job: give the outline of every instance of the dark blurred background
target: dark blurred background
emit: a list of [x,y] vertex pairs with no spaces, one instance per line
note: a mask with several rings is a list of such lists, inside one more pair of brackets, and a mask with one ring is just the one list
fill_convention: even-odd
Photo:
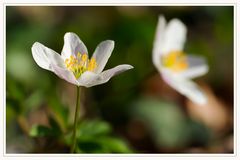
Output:
[[[66,7],[60,6],[7,6],[6,13],[6,98],[6,123],[7,153],[49,152],[44,147],[49,144],[48,139],[42,138],[40,140],[29,136],[29,130],[35,124],[49,125],[49,114],[56,120],[63,130],[67,130],[73,123],[76,90],[74,86],[58,78],[55,74],[42,69],[34,62],[31,52],[31,46],[37,41],[61,54],[63,44],[63,37],[66,32],[75,32],[87,46],[90,56],[94,51],[100,41],[110,39],[115,41],[115,47],[105,69],[108,69],[120,64],[133,64],[133,69],[112,78],[108,83],[82,90],[81,99],[81,113],[82,119],[101,119],[111,126],[113,136],[122,137],[134,153],[233,153],[233,7],[219,6],[215,7],[199,6],[173,6],[169,7],[145,6],[134,7],[122,6],[118,7],[106,6],[98,6],[84,7],[70,6]],[[188,27],[187,40],[185,47],[186,53],[204,56],[208,62],[210,70],[205,76],[200,77],[195,80],[207,94],[209,100],[207,105],[199,106],[191,102],[164,83],[159,74],[152,64],[152,47],[159,14],[163,14],[168,21],[173,18],[179,18]],[[57,143],[53,152],[62,152],[64,145]]]

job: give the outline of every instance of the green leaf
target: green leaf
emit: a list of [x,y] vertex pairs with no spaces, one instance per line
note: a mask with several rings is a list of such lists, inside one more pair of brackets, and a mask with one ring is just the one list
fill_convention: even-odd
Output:
[[64,106],[59,99],[55,96],[51,96],[51,98],[49,100],[49,106],[52,111],[52,115],[58,124],[61,129],[61,130],[66,131],[68,123],[68,116],[69,112],[68,107]]
[[112,153],[130,153],[132,152],[130,148],[129,147],[126,142],[118,138],[110,137],[103,137],[99,139],[99,143],[103,146],[104,146],[105,149],[106,147],[108,151]]
[[166,101],[153,98],[145,97],[144,97],[136,101],[136,102],[132,108],[132,111],[131,111],[135,118],[142,120],[143,124],[145,124],[146,128],[149,130],[152,137],[155,141],[156,145],[160,147],[165,147],[169,148],[176,147],[182,147],[186,146],[189,142],[189,135],[190,133],[186,118],[180,107],[175,104],[171,102]]
[[78,147],[77,151],[81,153],[130,153],[132,152],[128,145],[122,140],[117,138],[105,136],[101,136],[103,137],[85,137],[85,139],[78,139]]
[[130,153],[131,151],[128,146],[123,140],[116,138],[112,137],[111,132],[111,127],[108,123],[103,121],[97,120],[90,121],[88,120],[89,121],[84,121],[78,126],[77,139],[78,143],[77,148],[77,152],[82,153]]
[[52,132],[55,133],[56,136],[58,136],[62,134],[61,128],[60,127],[58,123],[54,118],[50,117],[49,120],[49,124],[50,122]]
[[34,125],[31,129],[29,135],[33,137],[41,137],[48,136],[52,136],[55,134],[53,134],[51,129],[45,126],[39,125]]
[[7,103],[6,108],[6,120],[7,128],[11,122],[12,121],[13,121],[16,116],[17,112]]
[[7,75],[7,87],[6,85],[7,98],[9,98],[13,99],[17,101],[22,101],[25,97],[25,90],[24,86],[20,83],[18,81],[14,80],[14,78],[8,74]]
[[53,137],[51,136],[57,137],[61,136],[62,132],[59,125],[58,124],[52,117],[49,117],[49,122],[51,127],[48,127],[40,125],[34,125],[31,129],[29,133],[30,136],[35,137],[42,137],[46,136],[49,137]]
[[77,151],[83,153],[103,153],[104,151],[103,145],[102,147],[101,144],[99,144],[96,140],[92,139],[87,139],[89,140],[84,140],[83,142],[83,140],[78,142],[78,146],[77,149],[78,147]]
[[[96,141],[99,137],[104,136],[105,136],[111,133],[111,126],[106,122],[98,120],[83,120],[85,121],[81,121],[77,129],[77,137],[79,144],[80,142],[79,146],[84,146],[86,142],[87,146],[88,146],[88,143],[90,143],[89,145]],[[65,143],[69,145],[71,145],[72,141],[72,131],[67,134],[65,134],[64,139]],[[91,152],[87,149],[81,148],[79,148],[78,152],[85,152],[85,150],[88,150],[86,152]]]
[[28,96],[23,103],[25,107],[24,110],[25,108],[25,112],[36,109],[37,107],[41,106],[41,105],[44,100],[44,96],[41,90],[37,90],[35,91]]
[[110,133],[112,129],[111,129],[110,125],[106,122],[105,122],[98,120],[94,120],[92,121],[84,121],[80,124],[78,128],[78,132],[77,136],[79,137],[90,136],[95,136],[106,135]]

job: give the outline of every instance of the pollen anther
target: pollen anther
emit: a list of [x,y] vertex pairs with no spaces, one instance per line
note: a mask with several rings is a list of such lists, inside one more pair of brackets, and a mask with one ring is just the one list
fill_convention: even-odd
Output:
[[70,57],[65,60],[65,64],[68,69],[73,72],[73,73],[77,80],[85,71],[94,71],[94,70],[97,66],[97,64],[95,58],[91,58],[91,60],[88,59],[88,55],[85,53],[81,54],[79,51],[76,56],[71,55]]
[[187,69],[188,67],[187,57],[184,52],[180,51],[172,51],[162,57],[162,62],[164,67],[168,68],[173,71],[176,72],[180,72]]

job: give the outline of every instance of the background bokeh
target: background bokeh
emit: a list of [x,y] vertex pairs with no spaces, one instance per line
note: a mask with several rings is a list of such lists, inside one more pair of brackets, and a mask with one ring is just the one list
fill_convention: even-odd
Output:
[[[97,139],[91,138],[91,143],[87,142],[79,144],[80,152],[96,153],[101,152],[123,153],[127,152],[136,153],[233,153],[233,7],[219,6],[215,7],[199,6],[195,7],[187,6],[151,6],[147,7],[109,6],[84,6],[80,7],[74,6],[7,6],[6,13],[6,128],[6,141],[7,153],[25,153],[68,152],[68,143],[64,143],[60,134],[67,133],[73,122],[76,90],[74,86],[60,79],[55,74],[39,68],[32,58],[31,49],[32,44],[37,41],[60,53],[63,45],[63,37],[66,32],[75,32],[87,46],[90,56],[101,41],[110,39],[115,41],[115,48],[105,68],[110,68],[122,63],[134,65],[134,69],[130,70],[111,79],[108,83],[90,88],[83,88],[81,94],[81,119],[92,121],[81,124],[86,134],[95,136],[95,132],[107,132],[111,127],[111,136],[120,139],[104,139],[96,145]],[[158,17],[162,13],[167,19],[178,18],[184,22],[188,29],[185,52],[204,56],[207,60],[210,68],[209,73],[195,80],[208,96],[209,101],[207,105],[199,106],[191,102],[164,83],[159,74],[152,64],[152,48]],[[56,129],[51,138],[43,136],[39,138],[32,135],[37,134],[32,129],[34,125],[52,126],[56,122],[62,130]],[[102,149],[97,148],[101,143]]]

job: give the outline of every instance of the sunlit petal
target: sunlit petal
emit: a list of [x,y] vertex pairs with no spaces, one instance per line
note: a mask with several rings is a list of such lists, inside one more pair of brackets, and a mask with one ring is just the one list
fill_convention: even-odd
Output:
[[102,79],[101,83],[105,83],[106,82],[114,76],[126,71],[133,68],[133,66],[125,64],[121,65],[119,65],[113,68],[106,70],[101,73],[100,74],[102,78]]
[[155,38],[153,46],[153,54],[152,59],[153,63],[157,69],[158,68],[161,66],[160,59],[161,53],[164,51],[162,50],[164,43],[164,37],[166,24],[166,20],[165,20],[164,16],[160,15],[162,16],[159,16],[157,27],[156,31]]
[[102,80],[102,77],[99,75],[93,72],[87,71],[85,72],[84,72],[78,80],[80,86],[91,87],[98,84],[98,82]]
[[203,75],[207,73],[209,68],[207,64],[205,59],[202,57],[196,56],[192,56],[192,55],[187,57],[188,61],[188,65],[189,65],[188,69],[180,73],[180,75],[186,78],[189,78],[190,79],[198,77]]
[[75,77],[73,73],[66,68],[62,68],[56,65],[52,64],[50,64],[52,68],[54,73],[61,78],[69,82],[70,83],[74,84],[75,85],[79,85],[79,84]]
[[194,102],[201,105],[206,103],[207,102],[207,98],[200,88],[193,82],[191,80],[185,79],[184,78],[173,75],[167,74],[163,74],[163,78],[165,81],[167,83],[176,90],[187,97]]
[[64,67],[64,63],[63,60],[59,54],[51,49],[47,47],[46,47],[40,43],[39,42],[35,42],[32,47],[32,55],[35,61],[41,68],[52,71],[52,69],[50,65],[51,63],[56,65],[60,67]]
[[111,69],[105,71],[99,74],[99,75],[92,72],[88,72],[88,71],[83,74],[78,81],[79,81],[80,85],[82,85],[86,87],[89,87],[102,84],[108,82],[112,77],[125,71],[134,68],[130,65],[119,65]]
[[162,50],[162,54],[166,54],[174,50],[179,51],[183,50],[185,41],[186,41],[186,36],[187,30],[185,25],[178,19],[172,19],[168,24],[165,30],[164,39],[164,44]]
[[87,54],[88,52],[86,47],[79,37],[74,33],[69,32],[64,35],[64,45],[62,50],[61,55],[64,60],[68,58],[72,55],[76,55],[75,56],[79,53],[83,54]]
[[96,60],[97,64],[97,66],[95,70],[93,71],[96,73],[101,73],[104,68],[109,58],[110,57],[114,47],[114,41],[110,40],[106,40],[106,41],[101,42],[97,47],[93,54],[92,58],[94,58]]

